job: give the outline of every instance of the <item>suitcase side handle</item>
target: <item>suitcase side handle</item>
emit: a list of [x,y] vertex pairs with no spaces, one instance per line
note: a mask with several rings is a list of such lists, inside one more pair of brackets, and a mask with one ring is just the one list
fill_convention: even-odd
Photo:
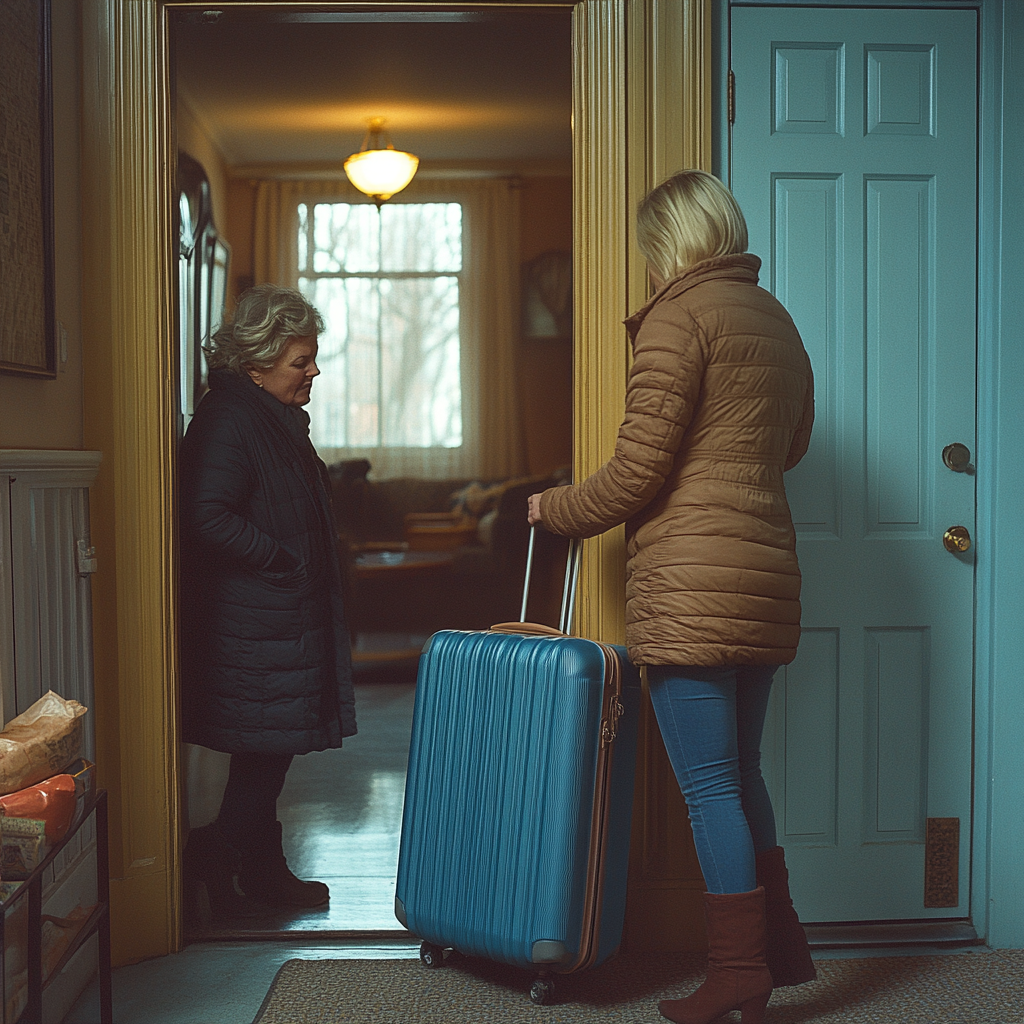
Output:
[[[582,539],[571,538],[569,544],[558,630],[562,634],[570,634],[575,607],[582,550]],[[530,529],[520,621],[525,623],[533,565],[534,546],[537,526],[533,524]]]

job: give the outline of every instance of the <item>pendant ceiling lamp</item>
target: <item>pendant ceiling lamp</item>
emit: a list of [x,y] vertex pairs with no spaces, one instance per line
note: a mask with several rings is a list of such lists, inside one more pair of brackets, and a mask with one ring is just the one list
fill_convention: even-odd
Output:
[[384,129],[385,119],[381,117],[368,119],[368,130],[360,151],[348,157],[343,166],[348,178],[355,187],[370,197],[378,206],[409,184],[417,170],[419,159],[411,153],[396,150]]

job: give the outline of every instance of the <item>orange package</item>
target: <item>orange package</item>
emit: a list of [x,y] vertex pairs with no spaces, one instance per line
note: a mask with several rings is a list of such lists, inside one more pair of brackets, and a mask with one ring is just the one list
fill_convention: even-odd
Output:
[[50,842],[58,842],[64,837],[71,823],[76,807],[76,792],[75,779],[70,774],[59,774],[34,785],[0,797],[0,806],[7,817],[44,820],[46,839]]

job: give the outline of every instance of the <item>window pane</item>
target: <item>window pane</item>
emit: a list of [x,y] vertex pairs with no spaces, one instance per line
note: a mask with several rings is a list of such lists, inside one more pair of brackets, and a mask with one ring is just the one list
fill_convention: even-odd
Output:
[[371,204],[317,204],[314,208],[314,240],[315,248],[313,268],[316,273],[359,272],[375,271],[380,269],[379,245],[380,235],[377,211]]
[[[314,445],[329,448],[454,448],[462,445],[459,313],[459,280],[452,274],[462,267],[462,209],[458,203],[406,204],[376,208],[368,204],[324,203],[312,207],[313,229],[312,272],[332,277],[300,277],[300,289],[323,314],[326,324],[318,358],[321,375],[314,384],[309,410]],[[430,274],[419,278],[346,276],[376,272]],[[300,232],[304,211],[300,209]]]
[[385,206],[381,208],[381,227],[383,256],[381,269],[387,271],[425,271],[456,272],[462,270],[462,207],[456,203],[430,203],[426,204],[400,204]]
[[382,444],[391,447],[459,447],[462,443],[462,416],[459,348],[459,290],[457,277],[381,280],[382,356],[382,374],[386,399],[382,424]]
[[299,204],[298,209],[298,255],[297,266],[300,272],[308,271],[308,208],[306,204]]
[[316,447],[371,447],[379,444],[379,356],[378,339],[379,303],[375,281],[363,279],[300,279],[299,288],[324,317],[326,329],[319,339],[318,366],[322,373],[314,381],[310,403],[307,408],[311,418],[311,437]]
[[309,410],[313,443],[320,447],[458,447],[463,443],[459,343],[458,281],[454,276],[423,279],[300,279],[300,290],[321,311],[326,323],[317,359],[321,374],[314,382]]

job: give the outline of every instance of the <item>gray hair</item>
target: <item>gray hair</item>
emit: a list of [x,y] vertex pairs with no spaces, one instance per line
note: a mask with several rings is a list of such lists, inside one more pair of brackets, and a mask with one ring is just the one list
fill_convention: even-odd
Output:
[[728,188],[717,178],[703,170],[687,169],[675,173],[651,191],[639,204],[637,216],[637,241],[639,249],[656,275],[664,282],[671,280],[689,267],[706,259],[746,251],[748,242],[746,225],[742,212]]
[[324,323],[320,314],[298,290],[265,283],[249,289],[238,298],[233,318],[225,323],[214,333],[209,347],[205,349],[210,369],[226,368],[243,375],[249,366],[265,370],[271,367],[292,338],[317,336],[324,331]]

